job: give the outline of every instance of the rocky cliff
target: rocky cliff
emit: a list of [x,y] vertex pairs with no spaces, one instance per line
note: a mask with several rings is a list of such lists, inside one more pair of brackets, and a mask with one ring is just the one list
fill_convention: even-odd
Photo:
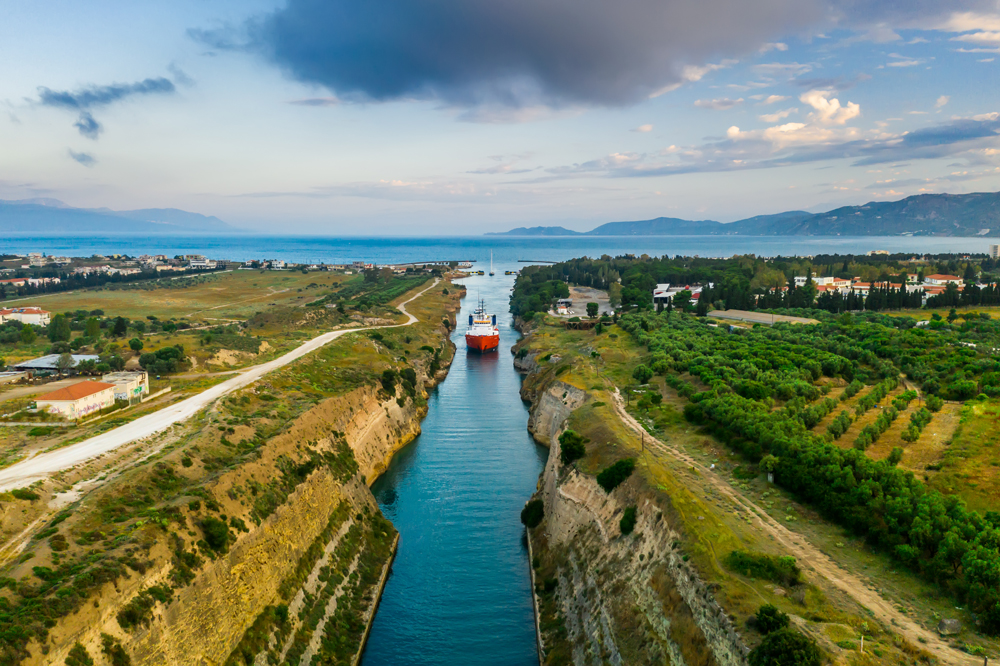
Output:
[[[530,370],[521,395],[531,403],[529,429],[538,441],[551,447],[536,497],[545,505],[542,523],[529,531],[543,661],[547,664],[641,664],[668,663],[678,666],[743,666],[747,649],[724,611],[678,547],[681,537],[672,526],[669,498],[664,498],[637,473],[609,494],[590,476],[561,464],[559,437],[572,413],[590,399],[585,391],[557,379],[557,374],[528,354],[518,359],[518,368]],[[620,524],[627,506],[635,509],[635,526],[631,533],[623,536]]]
[[[438,314],[429,330],[383,330],[378,337],[358,336],[324,348],[225,398],[184,424],[142,443],[133,458],[92,462],[93,487],[31,537],[23,557],[7,569],[2,582],[17,592],[0,593],[0,605],[18,613],[27,635],[0,643],[0,663],[63,664],[110,663],[114,666],[156,664],[309,664],[314,657],[325,663],[357,663],[397,544],[398,533],[381,514],[369,487],[397,451],[419,435],[428,390],[445,376],[455,352]],[[55,493],[66,482],[55,479],[38,488],[41,493]]]

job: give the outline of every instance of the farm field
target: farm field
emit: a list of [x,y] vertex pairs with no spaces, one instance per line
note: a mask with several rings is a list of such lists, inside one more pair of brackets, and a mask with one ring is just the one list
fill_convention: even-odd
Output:
[[[567,426],[587,439],[587,454],[578,464],[580,470],[593,475],[621,456],[635,457],[638,470],[652,489],[674,508],[673,520],[683,528],[685,550],[703,577],[718,588],[716,595],[728,612],[741,618],[752,614],[762,603],[772,603],[791,615],[806,618],[805,627],[831,654],[851,658],[851,651],[837,646],[857,643],[860,628],[865,622],[871,632],[865,642],[883,653],[885,663],[906,664],[925,647],[913,634],[906,643],[889,616],[874,620],[868,606],[843,591],[844,582],[810,571],[804,596],[795,599],[775,594],[774,584],[733,574],[725,565],[725,556],[735,548],[779,556],[790,553],[754,516],[765,514],[788,530],[796,540],[812,547],[805,552],[831,560],[845,575],[849,572],[863,582],[865,595],[876,597],[925,635],[932,636],[939,618],[956,616],[955,604],[948,596],[848,530],[830,522],[791,493],[767,482],[757,467],[710,432],[687,421],[681,413],[688,400],[656,375],[646,387],[637,386],[631,370],[644,359],[645,349],[618,326],[609,326],[601,333],[566,329],[556,318],[546,317],[533,326],[521,353],[536,353],[542,375],[550,372],[563,382],[590,393],[591,400],[573,413]],[[626,426],[613,410],[616,388],[628,402],[627,410],[648,433],[667,446],[659,447]],[[996,649],[1000,643],[966,630],[953,645],[964,652],[966,644]],[[641,399],[654,392],[663,397],[657,406]],[[966,627],[975,623],[966,611],[958,613]],[[753,509],[734,501],[726,492],[734,492]],[[809,571],[811,562],[799,556],[799,565]],[[829,393],[836,396],[844,387],[838,387]]]
[[298,305],[314,299],[319,292],[357,276],[349,276],[328,272],[313,272],[234,270],[225,273],[179,278],[163,278],[152,283],[114,289],[99,289],[47,295],[31,299],[31,305],[37,305],[54,313],[71,311],[101,309],[107,313],[132,319],[143,319],[153,316],[163,319],[190,319],[208,323],[243,320],[268,307]]

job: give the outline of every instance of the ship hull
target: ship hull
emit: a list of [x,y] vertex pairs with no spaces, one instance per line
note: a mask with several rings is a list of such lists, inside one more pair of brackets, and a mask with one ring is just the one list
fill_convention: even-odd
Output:
[[499,346],[499,335],[471,335],[467,334],[465,337],[468,348],[473,351],[484,352],[495,351]]

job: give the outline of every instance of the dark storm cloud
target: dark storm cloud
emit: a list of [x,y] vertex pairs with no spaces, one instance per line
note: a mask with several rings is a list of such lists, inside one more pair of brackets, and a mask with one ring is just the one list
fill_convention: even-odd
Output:
[[96,159],[90,154],[82,152],[78,153],[70,149],[68,153],[71,159],[86,167],[93,167],[96,163]]
[[667,0],[466,0],[351,2],[344,0],[288,0],[286,5],[237,29],[189,30],[190,36],[214,49],[251,51],[262,55],[297,80],[326,87],[345,101],[416,99],[435,100],[462,107],[485,105],[516,107],[593,105],[624,106],[701,76],[697,68],[719,60],[750,53],[776,38],[813,27],[849,27],[864,29],[873,25],[926,23],[951,12],[986,7],[991,0],[957,0],[944,7],[936,0],[917,0],[906,3],[884,0]]
[[44,106],[73,110],[79,112],[78,120],[74,125],[85,138],[96,139],[104,128],[90,113],[91,109],[98,108],[133,97],[154,94],[170,94],[176,91],[174,83],[165,78],[159,77],[128,84],[114,84],[102,86],[91,86],[74,91],[57,91],[44,87],[38,87],[39,103]]
[[623,0],[613,3],[599,0],[448,0],[427,3],[414,0],[386,0],[376,3],[317,0],[289,0],[287,6],[247,24],[242,38],[231,31],[190,31],[191,36],[215,49],[245,49],[260,53],[298,80],[323,85],[345,100],[432,99],[466,107],[485,103],[509,106],[588,104],[614,106],[632,103],[692,77],[690,68],[727,56],[754,51],[769,37],[808,25],[822,16],[818,6],[801,0],[765,0],[753,4],[735,0]]

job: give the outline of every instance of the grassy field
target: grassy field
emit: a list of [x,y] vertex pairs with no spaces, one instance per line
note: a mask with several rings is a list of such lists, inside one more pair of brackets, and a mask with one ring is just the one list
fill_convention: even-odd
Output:
[[[525,346],[537,352],[541,367],[551,366],[559,380],[588,391],[594,400],[573,413],[568,426],[589,438],[586,457],[578,463],[581,470],[593,474],[612,461],[625,456],[637,457],[645,481],[674,509],[676,526],[685,534],[684,548],[706,580],[718,586],[716,595],[727,611],[742,621],[762,603],[773,603],[784,611],[803,618],[807,628],[835,658],[851,663],[914,664],[921,646],[900,641],[891,625],[881,626],[868,611],[819,576],[810,574],[808,590],[797,600],[775,594],[773,585],[734,574],[723,564],[724,555],[737,548],[776,555],[786,554],[747,514],[719,494],[698,471],[642,443],[611,410],[609,388],[635,385],[630,371],[648,355],[626,332],[611,325],[601,336],[592,331],[567,330],[553,318],[547,318],[526,340]],[[975,626],[974,618],[955,606],[954,599],[800,503],[793,496],[768,483],[762,474],[706,431],[685,421],[680,411],[687,401],[655,377],[650,386],[664,397],[661,405],[639,410],[635,394],[629,411],[655,436],[707,466],[713,465],[730,486],[825,554],[845,570],[856,574],[899,611],[930,631],[942,617],[958,617],[966,627]],[[976,508],[996,507],[1000,483],[997,479],[1000,406],[995,400],[966,407],[947,403],[913,444],[898,439],[903,427],[918,404],[916,400],[868,451],[882,458],[896,445],[905,449],[902,465],[929,476],[932,484],[947,492],[956,492]],[[865,662],[856,651],[842,647],[854,644],[865,622],[870,632],[865,645],[880,650],[880,660]],[[967,630],[953,640],[955,647],[982,646],[994,653],[1000,644]],[[864,415],[839,442],[850,447],[856,431],[880,411],[877,407]],[[934,450],[942,471],[924,471]],[[851,410],[863,391],[834,411]],[[831,388],[830,397],[837,398],[844,388]],[[816,429],[824,432],[827,418]],[[951,415],[961,413],[961,425]]]
[[153,283],[141,283],[132,288],[100,289],[53,294],[31,299],[30,305],[37,305],[55,313],[84,309],[89,310],[100,309],[110,316],[121,316],[131,319],[144,319],[149,316],[165,319],[189,319],[209,322],[245,319],[271,305],[297,305],[313,300],[331,287],[354,277],[328,272],[311,272],[234,270],[230,272],[187,278],[163,278]]

